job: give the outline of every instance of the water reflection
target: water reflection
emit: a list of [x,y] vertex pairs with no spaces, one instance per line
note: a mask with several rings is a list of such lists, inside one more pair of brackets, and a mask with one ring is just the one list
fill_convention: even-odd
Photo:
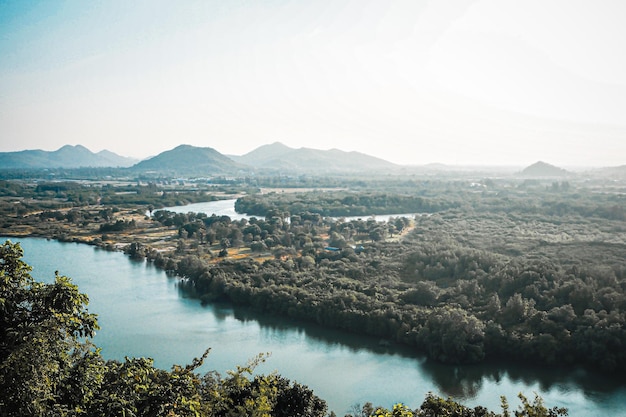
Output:
[[443,367],[439,365],[435,364],[431,361],[427,361],[421,365],[422,371],[428,373],[437,387],[437,390],[447,397],[451,397],[460,400],[464,400],[474,398],[481,389],[483,385],[483,379],[478,372],[472,372],[468,367],[460,366],[449,366]]
[[[580,391],[585,398],[594,399],[602,398],[625,391],[622,380],[617,375],[613,376],[600,375],[581,368],[575,370],[556,367],[540,367],[527,364],[498,362],[484,362],[479,364],[446,366],[427,359],[420,365],[421,371],[428,374],[441,393],[460,400],[474,399],[485,383],[499,386],[504,382],[533,387],[535,392],[548,392],[553,391],[566,392]],[[532,393],[526,392],[527,397]]]
[[245,323],[250,322],[258,323],[262,331],[267,335],[292,333],[301,334],[305,337],[330,347],[343,347],[354,353],[365,352],[380,354],[390,354],[412,359],[424,359],[423,355],[419,355],[408,347],[398,345],[382,344],[379,339],[362,335],[353,334],[338,330],[326,328],[315,324],[273,315],[259,313],[250,308],[238,306],[232,307],[234,317],[238,320]]
[[556,367],[536,366],[526,363],[513,363],[502,361],[488,361],[477,364],[459,365],[445,365],[429,359],[407,346],[381,344],[379,339],[326,328],[317,325],[270,315],[260,314],[249,308],[229,305],[228,303],[214,303],[216,315],[224,318],[232,315],[237,320],[243,323],[258,323],[261,334],[274,341],[293,343],[293,339],[307,339],[323,345],[325,350],[341,349],[346,350],[353,354],[366,353],[409,359],[419,374],[434,384],[432,391],[446,397],[450,397],[462,402],[474,401],[486,387],[502,387],[501,391],[491,393],[498,399],[500,395],[514,396],[519,392],[505,392],[505,386],[511,385],[533,387],[523,393],[533,399],[535,393],[550,392],[554,391],[565,394],[577,392],[590,401],[603,401],[612,396],[623,396],[626,392],[626,388],[619,376],[609,377],[580,368],[572,369]]

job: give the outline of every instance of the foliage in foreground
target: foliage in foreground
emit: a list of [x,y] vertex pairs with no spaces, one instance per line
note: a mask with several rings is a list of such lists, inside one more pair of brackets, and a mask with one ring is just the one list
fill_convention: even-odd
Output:
[[[20,246],[7,241],[0,248],[0,416],[304,416],[326,416],[327,404],[305,386],[288,380],[277,374],[255,375],[254,368],[265,359],[263,355],[223,376],[215,372],[199,375],[196,371],[202,364],[208,352],[188,366],[174,366],[171,371],[155,368],[152,359],[127,357],[123,362],[103,360],[98,349],[89,341],[98,328],[96,316],[87,311],[88,298],[66,277],[57,274],[53,284],[37,283],[30,275],[31,267],[21,260],[23,252]],[[413,411],[402,405],[395,406],[391,411],[380,408],[364,407],[361,413],[379,416],[500,416],[480,407],[470,409],[450,400],[428,395],[420,409]],[[550,416],[567,415],[564,410],[546,409],[538,398],[531,404],[521,396],[523,405],[515,416]],[[509,416],[508,407],[503,399],[503,416]]]
[[380,407],[374,408],[370,402],[366,404],[351,417],[437,417],[441,416],[452,417],[548,417],[568,416],[567,409],[557,407],[549,408],[545,407],[542,400],[539,396],[535,396],[534,402],[529,401],[524,395],[520,394],[518,396],[522,403],[518,410],[510,414],[508,402],[505,397],[501,397],[502,414],[498,414],[488,410],[484,407],[478,406],[471,408],[458,403],[450,399],[444,399],[429,393],[419,409],[413,410],[401,403],[395,404],[391,410]]

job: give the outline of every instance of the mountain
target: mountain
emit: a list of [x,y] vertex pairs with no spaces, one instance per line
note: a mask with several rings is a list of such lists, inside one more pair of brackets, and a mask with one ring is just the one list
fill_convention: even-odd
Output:
[[572,174],[566,170],[544,162],[539,161],[527,167],[521,171],[521,176],[528,177],[540,177],[544,178],[549,177],[566,177]]
[[102,160],[109,164],[106,166],[119,167],[129,167],[133,165],[138,162],[138,159],[126,157],[121,156],[113,152],[107,150],[103,150],[95,154]]
[[29,150],[14,152],[0,152],[0,168],[5,169],[30,169],[63,168],[98,167],[127,167],[132,165],[137,160],[120,156],[110,151],[102,151],[95,154],[82,145],[66,145],[55,151]]
[[275,142],[271,144],[261,146],[246,154],[241,156],[228,156],[234,160],[241,163],[252,166],[259,166],[257,165],[262,164],[285,155],[295,150],[279,142]]
[[153,157],[140,162],[132,167],[133,170],[186,175],[203,175],[233,173],[246,168],[212,148],[206,147],[197,147],[189,145],[180,145],[171,150],[165,151]]
[[297,149],[291,148],[279,142],[262,146],[242,156],[231,158],[237,162],[261,169],[299,171],[332,172],[382,171],[399,168],[398,166],[385,160],[357,152],[347,152],[336,149],[326,150],[320,150],[308,148],[301,148]]

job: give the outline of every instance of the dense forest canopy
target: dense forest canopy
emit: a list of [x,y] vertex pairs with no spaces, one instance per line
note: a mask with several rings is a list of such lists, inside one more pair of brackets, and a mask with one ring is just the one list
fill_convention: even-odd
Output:
[[310,192],[301,194],[293,193],[246,196],[238,199],[235,205],[236,212],[265,217],[273,210],[279,210],[293,213],[310,212],[316,213],[322,216],[340,217],[357,216],[366,216],[382,214],[430,213],[459,206],[457,201],[447,201],[441,198],[425,198],[419,195],[405,195],[390,193],[373,192],[361,193],[339,192]]
[[[621,243],[604,243],[604,234],[582,219],[553,241],[554,218],[518,218],[509,214],[490,215],[449,212],[414,218],[410,228],[404,218],[381,223],[372,220],[330,221],[309,212],[291,216],[288,223],[278,217],[233,221],[229,218],[157,211],[154,219],[177,228],[189,239],[204,240],[209,244],[220,241],[220,253],[209,254],[198,244],[194,254],[170,257],[143,249],[142,255],[186,278],[186,285],[205,300],[224,299],[271,313],[284,315],[346,330],[390,339],[416,348],[443,362],[475,362],[491,355],[550,363],[589,364],[609,372],[621,372],[626,366],[625,298],[624,232],[611,234]],[[228,257],[229,247],[248,247],[251,251],[272,252],[274,256],[261,263],[247,259],[239,260]],[[411,230],[400,240],[389,239],[406,228]],[[221,262],[206,262],[212,255],[224,258]],[[603,220],[609,228],[619,228],[619,223]],[[530,232],[527,221],[536,223]]]

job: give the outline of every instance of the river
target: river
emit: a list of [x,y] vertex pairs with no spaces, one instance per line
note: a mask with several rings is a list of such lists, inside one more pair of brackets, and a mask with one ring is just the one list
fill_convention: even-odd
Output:
[[183,206],[179,206],[167,207],[163,209],[177,213],[189,213],[187,212],[205,213],[209,216],[213,214],[220,216],[227,215],[233,220],[247,219],[251,217],[245,214],[240,214],[236,212],[234,206],[236,199],[228,199],[226,200],[220,200],[208,202],[196,203]]
[[186,364],[210,347],[211,352],[201,371],[216,370],[222,372],[244,364],[259,353],[270,352],[272,356],[257,370],[265,374],[274,371],[308,386],[319,396],[327,401],[331,410],[342,416],[355,404],[370,401],[390,408],[395,402],[403,402],[413,408],[418,407],[428,392],[451,397],[467,405],[483,405],[494,411],[499,411],[499,395],[506,395],[513,409],[517,408],[517,393],[522,392],[531,399],[535,392],[543,397],[547,405],[568,407],[571,416],[626,416],[626,382],[579,370],[558,370],[506,364],[483,364],[467,366],[446,366],[432,362],[404,348],[380,346],[377,340],[295,322],[277,317],[259,316],[245,309],[236,309],[226,304],[201,305],[198,301],[187,297],[176,285],[177,280],[146,262],[132,261],[122,253],[105,251],[92,246],[33,238],[12,238],[21,243],[25,251],[24,260],[33,267],[33,277],[43,281],[52,282],[55,270],[70,277],[90,298],[89,310],[98,314],[101,328],[93,341],[101,347],[104,358],[121,360],[125,357],[154,357],[155,365],[168,370],[174,364]]
[[[195,203],[183,206],[176,206],[163,208],[166,210],[178,213],[186,213],[190,212],[203,213],[210,215],[215,214],[219,216],[225,215],[229,216],[232,220],[248,219],[255,216],[250,216],[246,214],[241,214],[236,212],[234,206],[236,199],[230,199],[226,200],[223,200],[199,203]],[[410,213],[405,214],[395,214],[389,215],[385,214],[381,215],[363,216],[354,216],[332,217],[336,219],[340,218],[348,221],[361,219],[365,220],[373,218],[377,221],[387,221],[393,217],[407,217],[411,218],[423,214]]]

